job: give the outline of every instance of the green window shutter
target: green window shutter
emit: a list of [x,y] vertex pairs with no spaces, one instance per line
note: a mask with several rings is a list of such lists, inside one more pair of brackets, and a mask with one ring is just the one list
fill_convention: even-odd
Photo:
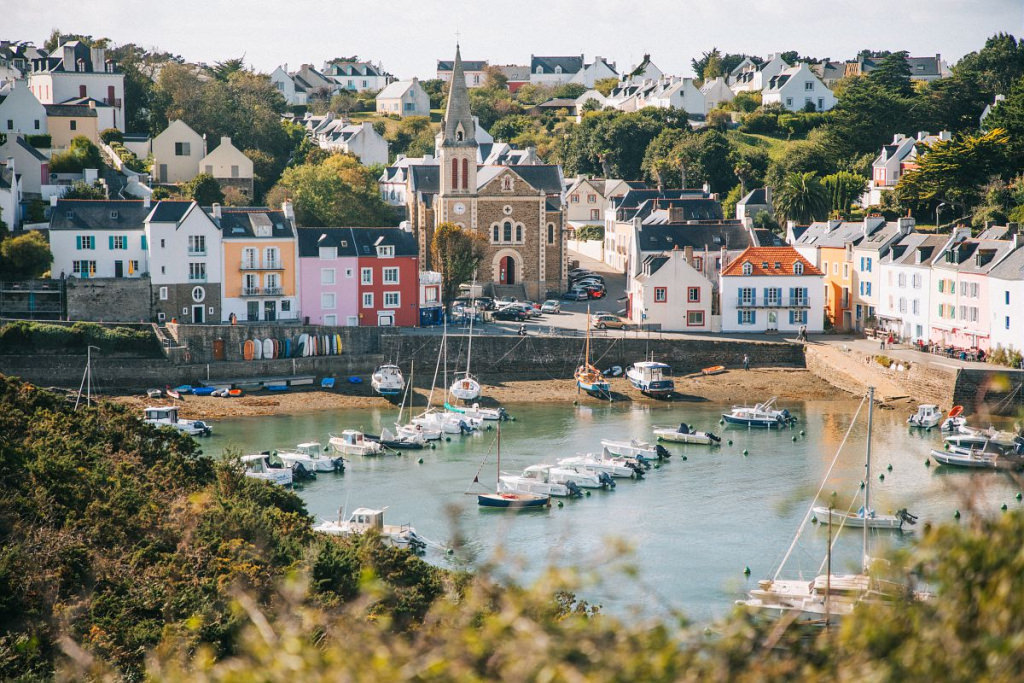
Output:
[[76,249],[81,250],[82,248],[82,236],[78,235],[77,234],[75,238],[76,240]]
[[109,249],[113,250],[114,248],[114,238],[111,234],[111,236],[108,236],[108,243]]
[[147,238],[145,234],[144,233],[141,237],[141,248],[144,250],[148,249],[147,248]]

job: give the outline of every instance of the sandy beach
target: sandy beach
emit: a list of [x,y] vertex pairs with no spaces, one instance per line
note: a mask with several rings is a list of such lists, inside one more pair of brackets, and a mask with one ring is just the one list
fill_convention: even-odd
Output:
[[[676,376],[676,402],[699,401],[751,403],[776,395],[782,400],[825,400],[850,398],[850,394],[834,387],[804,369],[794,368],[754,368],[748,371],[732,370],[713,376]],[[205,419],[282,414],[297,414],[311,411],[381,407],[390,405],[386,399],[373,395],[367,385],[340,384],[335,390],[313,389],[283,393],[256,392],[237,398],[186,396],[179,402],[183,415],[195,419]],[[493,384],[485,383],[481,405],[513,406],[525,403],[571,403],[575,401],[598,403],[598,399],[578,393],[572,379],[510,381]],[[613,401],[654,401],[637,392],[624,377],[610,379]],[[166,404],[167,399],[152,399],[139,395],[110,397],[141,411],[145,406]],[[426,406],[429,388],[416,386],[414,406]],[[441,398],[441,392],[435,391],[435,405]]]

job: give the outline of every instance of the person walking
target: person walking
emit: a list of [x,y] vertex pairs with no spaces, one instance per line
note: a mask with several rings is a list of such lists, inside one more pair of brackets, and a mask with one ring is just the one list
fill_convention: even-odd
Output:
[[743,364],[744,370],[749,370],[749,356],[746,354],[744,354],[743,359]]

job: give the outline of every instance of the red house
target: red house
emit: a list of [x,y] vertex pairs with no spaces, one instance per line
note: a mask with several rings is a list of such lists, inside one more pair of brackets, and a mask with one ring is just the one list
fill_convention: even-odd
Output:
[[400,228],[351,228],[358,261],[358,314],[360,326],[417,326],[419,322],[419,275],[417,242],[411,233]]

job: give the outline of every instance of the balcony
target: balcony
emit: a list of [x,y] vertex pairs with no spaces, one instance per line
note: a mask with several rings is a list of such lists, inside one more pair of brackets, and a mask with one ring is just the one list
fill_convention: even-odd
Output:
[[284,268],[283,263],[279,260],[264,260],[261,266],[259,261],[242,259],[240,269],[244,271],[247,270],[283,270]]
[[242,287],[242,297],[274,296],[279,296],[283,295],[283,287]]
[[765,308],[769,309],[780,308],[810,308],[810,304],[808,300],[804,298],[790,298],[786,300],[762,300],[743,298],[737,299],[737,307],[750,309],[755,308]]
[[190,274],[188,280],[191,283],[204,283],[208,281],[205,275],[196,275]]
[[207,252],[205,248],[197,249],[189,248],[186,254],[190,257],[195,257],[206,256]]
[[103,101],[104,104],[117,108],[121,108],[122,104],[122,98],[104,98]]

